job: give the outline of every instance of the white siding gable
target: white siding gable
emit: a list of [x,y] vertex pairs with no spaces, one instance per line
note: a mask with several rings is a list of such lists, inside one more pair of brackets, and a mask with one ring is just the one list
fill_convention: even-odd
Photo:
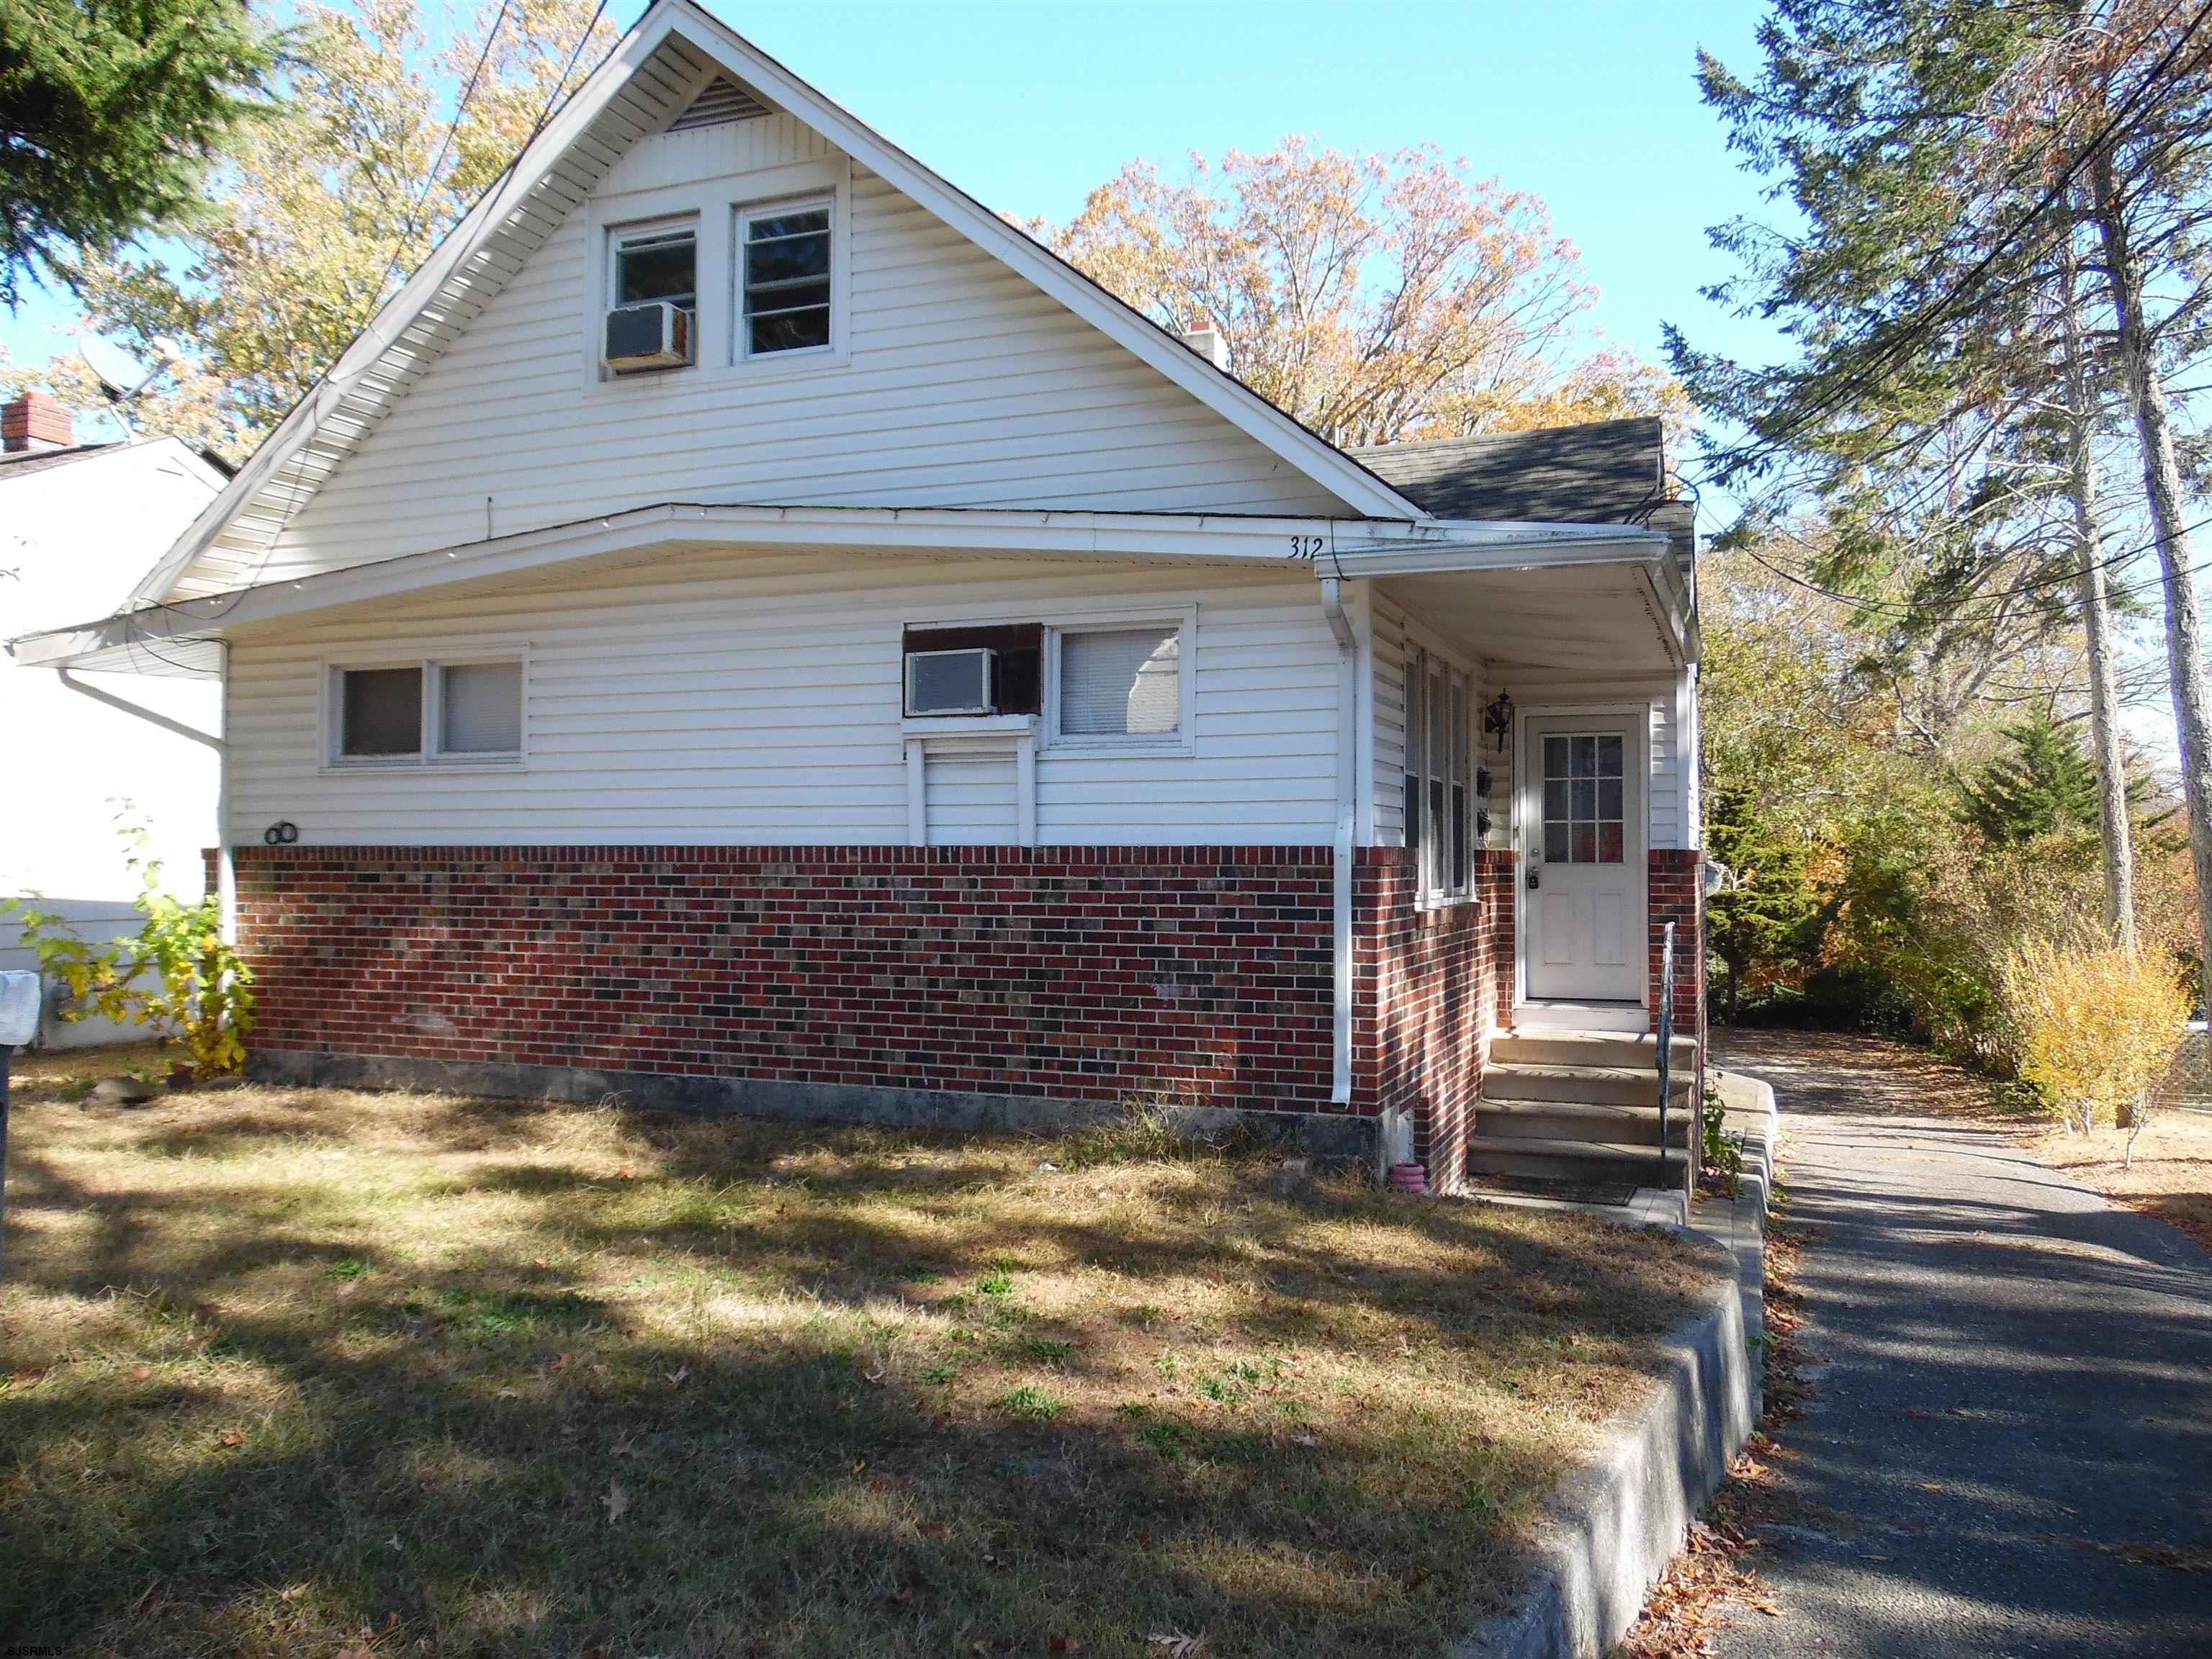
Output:
[[[641,139],[611,170],[591,201],[568,218],[286,528],[260,579],[275,580],[521,531],[656,501],[1334,514],[1344,507],[1293,468],[791,118],[780,115]],[[841,192],[849,349],[839,361],[714,362],[651,376],[604,380],[592,358],[606,224],[667,213],[684,203],[719,226],[738,204],[817,189],[828,180]],[[702,232],[701,307],[732,306],[727,255],[707,267],[719,235]]]

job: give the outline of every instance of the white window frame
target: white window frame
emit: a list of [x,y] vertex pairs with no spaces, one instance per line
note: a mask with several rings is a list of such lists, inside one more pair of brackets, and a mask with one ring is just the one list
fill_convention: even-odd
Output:
[[690,212],[608,225],[604,231],[604,264],[600,332],[594,347],[604,347],[605,314],[613,307],[619,288],[619,255],[630,241],[681,230],[689,230],[694,252],[694,289],[690,316],[690,358],[685,364],[672,366],[673,369],[696,370],[701,360],[701,318],[707,294],[710,292],[705,264],[706,244],[699,213]]
[[[529,720],[531,672],[526,646],[441,646],[428,651],[325,659],[319,665],[321,772],[513,770],[526,765],[530,750]],[[442,731],[442,669],[509,664],[520,668],[519,748],[511,751],[443,751],[437,744]],[[343,753],[344,705],[341,676],[350,672],[416,668],[422,676],[418,750],[407,755],[350,757]]]
[[[583,259],[575,293],[580,326],[578,367],[583,394],[594,400],[651,399],[694,386],[742,378],[749,381],[838,373],[851,366],[853,172],[848,159],[840,157],[775,166],[738,175],[594,192],[585,206],[586,232],[599,256]],[[831,348],[743,356],[739,337],[738,215],[808,203],[830,204]],[[700,304],[695,321],[691,373],[672,380],[667,374],[614,374],[601,362],[605,317],[612,296],[611,235],[696,222]]]
[[[846,290],[842,251],[846,243],[839,206],[842,192],[828,191],[772,200],[750,201],[734,205],[732,220],[729,324],[732,362],[739,366],[816,362],[842,357],[845,348]],[[744,267],[750,222],[756,219],[819,210],[828,216],[830,295],[829,338],[823,345],[763,353],[751,350],[745,313]]]
[[[1435,908],[1476,902],[1476,854],[1483,843],[1475,829],[1480,800],[1474,790],[1476,710],[1480,677],[1452,654],[1429,646],[1409,632],[1403,643],[1401,673],[1419,676],[1421,732],[1413,732],[1414,681],[1409,677],[1401,690],[1403,776],[1410,783],[1419,783],[1419,825],[1408,817],[1402,833],[1416,844],[1416,903],[1419,908]],[[1454,881],[1451,863],[1455,786],[1464,791],[1463,863],[1461,878]],[[1431,701],[1439,683],[1442,686],[1445,753],[1441,758],[1431,753],[1435,720]],[[1464,698],[1466,731],[1454,732],[1454,693]],[[1437,783],[1441,783],[1444,831],[1440,835],[1433,808]]]
[[[1107,756],[1188,755],[1194,753],[1194,707],[1197,615],[1195,605],[1170,610],[1136,611],[1044,621],[1042,746],[1051,752]],[[1176,732],[1164,734],[1067,733],[1060,728],[1061,640],[1068,634],[1111,632],[1162,626],[1173,627],[1178,637],[1178,722]]]

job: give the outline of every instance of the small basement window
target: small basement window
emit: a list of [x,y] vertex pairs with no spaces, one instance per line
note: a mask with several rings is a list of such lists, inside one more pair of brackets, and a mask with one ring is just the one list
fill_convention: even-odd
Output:
[[332,670],[331,677],[335,713],[332,761],[338,765],[519,761],[523,752],[523,664],[518,657]]
[[1183,729],[1183,650],[1182,626],[1173,623],[1152,623],[1140,626],[1061,630],[1057,635],[1054,738],[1066,741],[1109,743],[1118,739],[1155,743],[1180,738]]
[[747,357],[827,348],[832,343],[831,213],[827,202],[744,211],[739,215],[741,317],[741,349]]

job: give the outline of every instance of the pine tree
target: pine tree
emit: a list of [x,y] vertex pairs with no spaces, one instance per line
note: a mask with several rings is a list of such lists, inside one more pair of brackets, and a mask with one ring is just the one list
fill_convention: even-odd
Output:
[[83,255],[106,253],[141,233],[174,226],[196,210],[208,168],[264,104],[259,95],[282,43],[254,24],[240,0],[9,0],[0,10],[0,301],[15,307],[24,278],[65,273],[69,263]]
[[1960,785],[1960,817],[1996,845],[2021,846],[2051,834],[2094,830],[2098,825],[2100,811],[2098,772],[2074,731],[2054,720],[2047,712],[2040,711],[2006,728],[2005,750]]
[[1730,887],[1708,902],[1707,945],[1726,967],[1723,1003],[1727,1020],[1738,1018],[1744,985],[1793,977],[1816,959],[1824,916],[1820,898],[1808,878],[1805,851],[1784,835],[1775,833],[1751,791],[1729,786],[1717,791],[1710,801],[1706,823],[1707,844],[1713,856],[1731,872]]

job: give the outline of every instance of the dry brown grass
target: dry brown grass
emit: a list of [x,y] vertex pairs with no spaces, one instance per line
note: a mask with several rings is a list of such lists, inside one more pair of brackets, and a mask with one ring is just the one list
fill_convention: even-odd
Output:
[[2054,1130],[2034,1137],[2033,1144],[2041,1162],[2121,1205],[2168,1222],[2212,1250],[2212,1115],[2168,1109],[2154,1116],[2136,1140],[2131,1167],[2127,1159],[2127,1131],[2100,1126],[2087,1135]]
[[126,1110],[74,1105],[67,1054],[20,1068],[0,1346],[0,1632],[62,1652],[329,1654],[374,1635],[374,1653],[1158,1655],[1154,1637],[1203,1636],[1205,1655],[1432,1651],[1507,1589],[1513,1540],[1591,1425],[1644,1387],[1649,1339],[1683,1318],[1715,1267],[1695,1247],[1563,1215],[1391,1200],[1344,1187],[1294,1200],[1270,1194],[1266,1165],[1225,1156],[1159,1154],[1139,1138],[969,1138],[692,1119],[448,1097],[236,1087]]

